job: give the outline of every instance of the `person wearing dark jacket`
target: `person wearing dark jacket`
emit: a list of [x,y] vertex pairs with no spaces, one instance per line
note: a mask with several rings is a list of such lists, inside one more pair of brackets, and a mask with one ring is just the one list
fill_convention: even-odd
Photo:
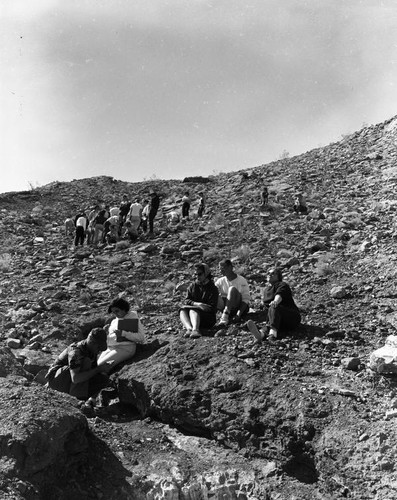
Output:
[[218,298],[218,290],[213,281],[210,270],[207,264],[202,263],[195,266],[195,271],[196,280],[188,287],[185,303],[180,309],[180,318],[182,323],[186,330],[186,336],[193,338],[197,338],[201,337],[200,328],[210,328],[214,326],[216,322],[216,317]]
[[[283,281],[281,269],[277,268],[269,270],[268,277],[268,284],[264,289],[262,293],[262,304],[267,315],[268,339],[271,340],[277,338],[278,332],[284,329],[294,329],[299,326],[301,319],[300,311],[294,301],[291,289],[287,283]],[[249,320],[247,323],[247,327],[258,340],[262,340],[265,334],[263,331],[259,331],[253,321]]]
[[156,192],[152,192],[151,194],[150,192],[150,199],[149,214],[148,218],[149,222],[149,230],[152,235],[153,233],[153,227],[154,219],[156,216],[159,208],[160,202],[159,196],[158,196]]
[[83,401],[89,398],[95,398],[99,391],[107,385],[108,381],[107,373],[111,368],[112,363],[107,363],[101,366],[97,366],[97,358],[99,353],[107,349],[107,333],[101,328],[94,328],[89,334],[87,339],[77,342],[71,344],[62,352],[51,366],[46,374],[47,386],[52,389],[69,394]]

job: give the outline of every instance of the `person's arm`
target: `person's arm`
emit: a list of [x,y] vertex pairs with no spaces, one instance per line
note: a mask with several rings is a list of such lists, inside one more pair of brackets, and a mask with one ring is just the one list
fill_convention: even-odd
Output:
[[269,306],[276,307],[282,302],[282,296],[278,294],[276,294],[274,298],[270,303]]
[[70,369],[71,379],[73,383],[78,384],[89,380],[97,374],[102,372],[103,373],[107,373],[111,368],[113,361],[104,364],[91,369],[86,371],[80,371],[80,367],[76,367],[75,369]]
[[145,330],[139,318],[135,315],[131,317],[138,319],[138,331],[136,332],[121,330],[115,329],[114,332],[116,336],[117,342],[121,342],[128,341],[139,343],[145,343]]

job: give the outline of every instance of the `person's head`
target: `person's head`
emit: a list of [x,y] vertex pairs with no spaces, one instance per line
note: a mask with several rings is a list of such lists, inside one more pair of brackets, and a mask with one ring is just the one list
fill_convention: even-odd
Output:
[[189,191],[187,191],[183,194],[186,196],[189,196]]
[[212,278],[210,269],[208,265],[204,263],[200,263],[195,265],[195,276],[198,282],[202,283]]
[[101,328],[93,328],[87,337],[87,343],[88,347],[94,354],[98,354],[98,353],[107,349],[107,335],[105,330]]
[[130,309],[130,305],[129,304],[125,299],[121,298],[119,298],[112,300],[112,301],[109,305],[108,309],[108,313],[112,313],[118,318],[123,318],[127,314]]
[[277,268],[273,268],[269,269],[267,276],[268,280],[269,283],[272,284],[279,282],[281,282],[283,278],[281,269],[276,267]]
[[108,313],[112,313],[118,318],[123,318],[128,312],[130,308],[129,304],[125,299],[121,298],[115,298],[110,304],[108,308]]
[[127,194],[123,194],[123,200],[126,201],[128,200],[128,195]]
[[224,275],[224,276],[232,272],[233,272],[233,264],[230,259],[224,259],[219,262],[219,269],[222,275]]

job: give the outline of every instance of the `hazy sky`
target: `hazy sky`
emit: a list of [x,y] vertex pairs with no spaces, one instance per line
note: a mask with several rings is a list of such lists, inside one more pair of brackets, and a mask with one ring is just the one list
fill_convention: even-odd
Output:
[[252,167],[277,159],[286,150],[293,155],[339,140],[341,135],[387,119],[397,114],[397,2],[392,0],[34,0],[0,0],[1,102],[0,127],[1,192],[27,189],[52,182],[102,175],[133,182],[154,176],[165,179],[209,174]]

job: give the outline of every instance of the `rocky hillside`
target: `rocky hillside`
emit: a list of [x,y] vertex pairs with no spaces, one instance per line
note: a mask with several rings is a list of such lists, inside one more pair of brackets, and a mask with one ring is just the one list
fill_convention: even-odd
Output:
[[[368,127],[326,147],[251,169],[204,178],[130,183],[104,177],[53,183],[35,190],[0,195],[0,310],[1,318],[0,345],[0,498],[19,499],[146,499],[198,500],[203,499],[275,500],[308,499],[390,499],[397,496],[395,455],[397,394],[395,378],[377,374],[368,368],[369,353],[383,344],[397,323],[395,274],[397,151],[397,118]],[[264,319],[258,306],[267,268],[279,262],[302,310],[303,326],[272,343],[256,343],[243,324],[218,333],[216,328],[197,340],[184,338],[177,312],[196,262],[205,260],[217,275],[217,264],[222,257],[232,258],[238,271],[249,280],[253,299],[249,316],[260,324]],[[44,389],[40,382],[47,367],[65,346],[108,321],[107,304],[117,295],[125,296],[135,307],[147,329],[147,344],[139,348],[135,358],[111,376],[114,389],[110,405],[105,413],[87,420],[72,397]],[[145,198],[153,188],[161,195],[161,213],[155,222],[155,238],[142,237],[135,243],[74,249],[72,238],[64,236],[64,219],[99,202],[118,203],[124,193]],[[196,211],[199,190],[207,192],[208,208],[203,218],[168,225],[166,214],[179,209],[184,191],[192,192]],[[296,216],[290,208],[295,190],[305,193],[309,209],[308,216]],[[270,187],[269,209],[259,210],[259,192],[263,181]]]

